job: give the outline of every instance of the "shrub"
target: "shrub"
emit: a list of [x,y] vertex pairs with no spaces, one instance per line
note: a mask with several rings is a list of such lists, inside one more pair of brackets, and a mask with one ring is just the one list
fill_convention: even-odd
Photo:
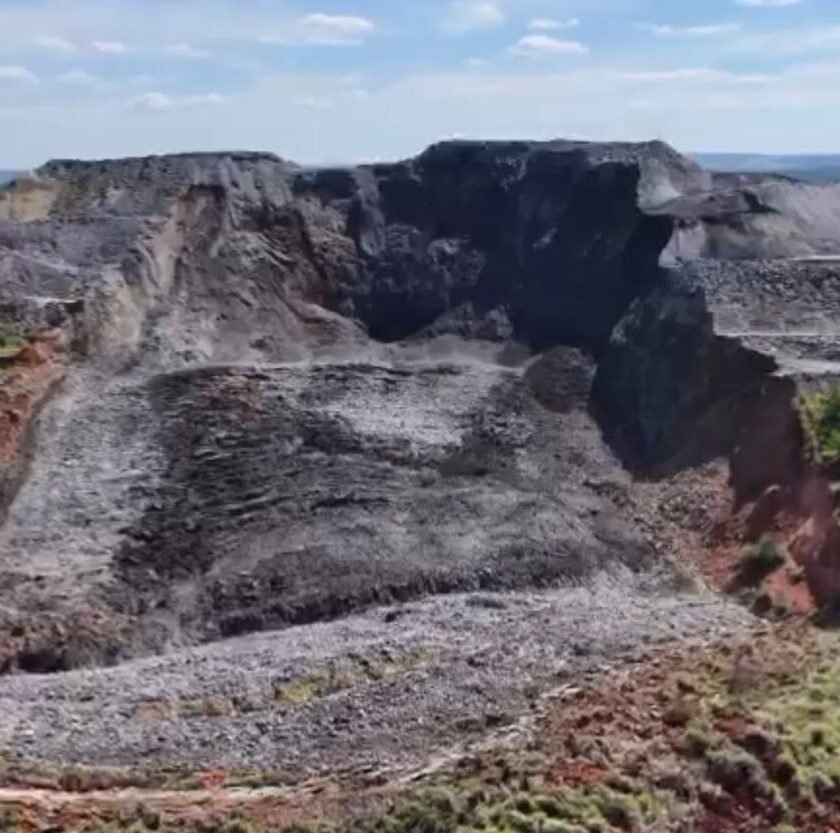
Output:
[[22,820],[18,814],[10,810],[0,810],[0,833],[13,833],[21,828],[22,824]]
[[684,738],[687,751],[692,755],[700,757],[705,756],[717,743],[716,739],[706,730],[697,726],[692,726],[686,732]]
[[710,779],[724,789],[730,792],[734,792],[740,789],[748,788],[752,794],[761,796],[769,794],[770,786],[766,779],[763,769],[757,760],[752,755],[734,748],[726,747],[709,752],[706,757],[707,768]]
[[12,324],[0,322],[0,357],[13,357],[17,355],[24,345],[25,341],[20,328]]
[[830,463],[840,459],[840,387],[831,387],[815,393],[801,395],[801,411],[806,429],[813,443],[815,453],[819,462]]
[[784,553],[772,537],[766,536],[757,544],[747,546],[741,553],[738,564],[738,574],[743,581],[757,583],[784,565],[786,559]]

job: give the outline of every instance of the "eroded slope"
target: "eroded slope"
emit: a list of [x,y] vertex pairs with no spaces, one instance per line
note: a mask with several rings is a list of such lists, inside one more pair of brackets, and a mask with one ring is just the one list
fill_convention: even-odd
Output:
[[564,344],[597,353],[630,303],[659,280],[658,258],[672,223],[639,207],[703,187],[701,172],[663,145],[594,145],[558,143],[444,143],[405,163],[332,171],[304,171],[271,156],[249,154],[170,157],[97,163],[55,162],[3,192],[2,291],[7,307],[32,327],[44,327],[57,301],[73,310],[67,323],[86,361],[44,413],[34,463],[2,532],[7,663],[33,670],[54,670],[346,613],[363,606],[457,589],[540,586],[556,580],[579,581],[611,564],[637,569],[650,562],[650,550],[632,526],[624,474],[587,410],[594,360],[572,349],[531,360],[532,351]]
[[[774,361],[717,334],[701,291],[673,282],[658,266],[675,218],[656,206],[708,188],[708,176],[665,146],[557,143],[446,143],[399,164],[324,171],[303,170],[270,156],[235,154],[47,165],[36,182],[3,192],[7,220],[0,222],[0,291],[9,314],[32,331],[56,330],[66,337],[75,364],[37,426],[26,424],[35,452],[0,535],[3,678],[0,742],[20,765],[80,764],[271,769],[286,780],[382,758],[396,766],[410,766],[519,720],[560,677],[647,655],[655,643],[693,635],[703,640],[747,624],[743,609],[701,594],[680,567],[679,523],[661,523],[635,478],[711,462],[725,470],[769,390],[787,416],[794,390],[777,384]],[[777,474],[773,467],[748,467],[759,493]]]

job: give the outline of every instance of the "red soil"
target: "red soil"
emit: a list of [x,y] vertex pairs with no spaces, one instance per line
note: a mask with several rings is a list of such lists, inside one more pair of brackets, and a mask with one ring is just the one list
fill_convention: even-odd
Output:
[[24,443],[32,421],[56,384],[64,377],[66,370],[66,356],[63,344],[63,337],[60,331],[48,331],[38,335],[25,345],[13,362],[0,376],[0,465],[14,463]]

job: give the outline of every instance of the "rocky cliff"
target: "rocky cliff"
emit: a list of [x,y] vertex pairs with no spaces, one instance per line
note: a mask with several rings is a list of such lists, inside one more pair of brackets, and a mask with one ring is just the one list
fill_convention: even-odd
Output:
[[673,220],[653,207],[709,186],[705,174],[665,146],[456,142],[434,146],[412,161],[351,169],[307,170],[268,155],[232,154],[154,158],[97,163],[53,162],[0,195],[0,301],[36,331],[53,315],[76,347],[77,367],[39,424],[36,453],[2,532],[7,662],[45,671],[249,631],[338,616],[367,605],[463,589],[528,587],[582,579],[600,569],[650,565],[650,549],[623,509],[626,476],[587,411],[595,363],[623,315],[662,281],[658,257],[672,234]]
[[[541,829],[554,822],[633,830],[643,816],[676,831],[695,818],[780,818],[779,792],[753,778],[746,793],[728,765],[730,733],[739,774],[763,769],[738,717],[699,757],[694,728],[741,691],[757,627],[745,605],[775,617],[836,601],[838,540],[830,469],[813,460],[796,396],[840,378],[840,272],[834,262],[789,259],[832,250],[830,223],[812,221],[831,194],[788,183],[713,178],[664,145],[453,142],[395,164],[312,171],[266,154],[232,153],[93,162],[56,161],[0,190],[0,746],[0,808],[24,806],[27,829],[87,830],[88,815],[122,824],[122,797],[88,791],[116,781],[147,788],[129,796],[149,828],[171,819],[221,830],[236,806],[276,826],[315,819],[332,800],[368,805],[456,760],[458,786],[482,770],[484,749],[543,750],[551,765],[536,803],[531,770],[509,769],[506,751],[459,819],[478,819],[497,788],[515,829]],[[435,826],[454,806],[447,796],[428,817],[421,800],[393,829]],[[744,564],[773,568],[745,587]],[[699,682],[686,677],[706,650],[710,661]],[[710,657],[722,637],[730,670]],[[190,795],[158,789],[195,783],[205,787]],[[590,738],[604,717],[622,729]],[[18,791],[19,780],[65,793]],[[741,593],[738,602],[709,593],[709,586]],[[600,680],[602,708],[592,709],[589,694]],[[226,777],[241,788],[218,791]],[[789,663],[772,674],[789,680]]]
[[[369,336],[382,342],[407,338],[447,314],[462,327],[482,328],[539,347],[563,343],[598,349],[632,299],[646,290],[655,277],[658,255],[670,236],[671,220],[646,214],[640,207],[700,189],[704,175],[664,145],[598,146],[560,143],[450,143],[437,146],[405,163],[341,170],[301,170],[272,157],[255,155],[191,156],[98,163],[52,162],[33,180],[19,181],[0,202],[0,216],[39,221],[29,234],[76,226],[97,217],[98,259],[110,259],[123,276],[129,294],[170,291],[177,259],[183,260],[184,274],[200,270],[202,279],[194,289],[205,294],[227,292],[232,303],[227,322],[215,327],[232,329],[244,317],[250,331],[260,330],[249,300],[266,314],[281,315],[295,304],[315,304],[364,326]],[[65,274],[72,292],[88,285],[79,271],[86,256],[77,238]],[[10,277],[38,291],[49,277],[33,275],[28,264],[29,281],[13,269]],[[299,332],[284,346],[273,332],[274,354],[288,353],[300,345]],[[235,287],[220,285],[223,270],[235,270],[240,278]],[[163,247],[170,262],[157,262],[156,252]],[[154,291],[148,285],[148,266],[152,266]],[[219,332],[220,340],[231,341],[232,333]]]
[[[718,459],[729,460],[738,501],[800,476],[801,448],[792,382],[778,377],[774,354],[721,331],[707,302],[704,276],[671,274],[660,266],[692,215],[716,226],[738,224],[745,212],[763,213],[748,189],[716,191],[711,177],[664,145],[454,142],[434,146],[412,161],[347,169],[309,170],[264,154],[209,154],[86,163],[56,160],[0,194],[0,300],[10,315],[37,333],[53,326],[76,357],[74,370],[37,429],[25,419],[10,454],[29,474],[7,478],[9,515],[3,531],[8,665],[49,670],[342,615],[366,606],[473,588],[502,589],[582,580],[606,568],[650,569],[657,541],[633,522],[631,473],[660,476]],[[23,457],[29,434],[37,438],[37,453]],[[773,429],[754,429],[771,411]]]
[[[625,144],[452,142],[395,164],[311,171],[266,154],[233,153],[94,162],[55,161],[0,191],[0,407],[0,486],[5,513],[0,535],[0,749],[24,768],[120,767],[139,781],[217,768],[293,784],[343,768],[384,780],[519,732],[555,686],[643,659],[671,640],[711,640],[752,626],[744,606],[707,592],[728,582],[745,543],[793,531],[807,578],[833,589],[820,565],[831,561],[805,496],[831,494],[808,457],[795,397],[837,372],[832,322],[840,305],[840,283],[833,263],[742,260],[745,247],[767,254],[752,226],[768,214],[753,182],[717,182],[662,143]],[[687,230],[708,235],[690,258],[680,240]],[[740,240],[732,258],[698,257],[723,250],[712,239]]]

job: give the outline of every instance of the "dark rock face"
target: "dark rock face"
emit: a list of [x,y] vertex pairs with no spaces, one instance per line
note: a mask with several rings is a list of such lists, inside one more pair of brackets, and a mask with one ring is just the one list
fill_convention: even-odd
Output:
[[652,294],[636,303],[616,329],[598,367],[592,399],[607,438],[631,468],[649,473],[660,473],[722,457],[731,458],[734,487],[741,497],[754,497],[770,484],[791,482],[801,464],[801,439],[793,402],[797,391],[792,380],[773,377],[777,365],[771,357],[744,347],[738,340],[717,335],[702,287],[672,272]]
[[[434,146],[416,159],[397,164],[334,170],[304,171],[272,156],[255,154],[201,155],[94,163],[52,162],[40,171],[43,180],[62,183],[48,208],[50,217],[97,215],[102,225],[167,214],[176,200],[184,204],[185,223],[204,227],[205,242],[218,238],[213,260],[221,266],[232,256],[242,261],[242,235],[256,235],[273,250],[262,269],[271,271],[274,289],[358,319],[376,340],[393,341],[407,337],[454,310],[465,309],[479,321],[495,310],[504,309],[515,338],[539,348],[565,343],[598,350],[631,301],[650,289],[658,270],[658,259],[672,232],[671,217],[650,214],[640,206],[701,187],[700,171],[663,144],[595,145],[565,142],[455,142]],[[217,231],[204,218],[210,203]],[[249,259],[263,259],[254,247]]]
[[[599,348],[632,299],[645,292],[656,274],[658,255],[670,236],[670,219],[647,217],[639,208],[642,168],[630,159],[598,161],[585,149],[558,143],[545,145],[456,143],[433,147],[412,163],[377,167],[370,172],[372,181],[355,196],[347,219],[360,255],[360,272],[342,292],[374,337],[392,340],[410,335],[451,309],[470,302],[479,316],[499,307],[506,308],[516,338],[539,348],[560,343]],[[309,188],[324,187],[323,174]],[[297,193],[306,193],[298,179]]]

